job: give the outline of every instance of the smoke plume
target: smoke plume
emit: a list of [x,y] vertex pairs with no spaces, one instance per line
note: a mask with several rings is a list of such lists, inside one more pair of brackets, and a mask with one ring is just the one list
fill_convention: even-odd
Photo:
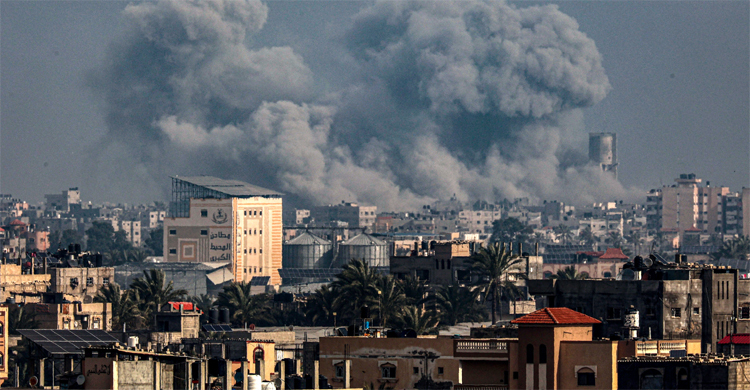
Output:
[[168,174],[207,174],[246,181],[285,192],[298,206],[354,201],[377,205],[383,209],[402,210],[454,196],[461,200],[517,198],[556,199],[577,203],[632,197],[632,191],[588,164],[581,150],[585,137],[581,109],[603,100],[611,88],[594,42],[579,30],[577,22],[552,5],[521,8],[499,1],[423,2],[385,2],[368,5],[344,24],[344,33],[329,37],[321,44],[341,46],[339,62],[348,64],[344,87],[323,91],[319,85],[338,85],[319,80],[303,57],[290,47],[255,47],[251,38],[265,26],[269,8],[259,1],[193,0],[127,5],[123,13],[131,22],[131,31],[112,47],[107,65],[91,78],[91,84],[103,97],[110,137],[104,147],[123,146],[138,156],[140,172],[150,178],[143,183],[165,181]]

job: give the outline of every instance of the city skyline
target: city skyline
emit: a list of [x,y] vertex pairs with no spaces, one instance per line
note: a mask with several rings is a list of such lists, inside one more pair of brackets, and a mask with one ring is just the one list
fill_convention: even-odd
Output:
[[[466,199],[523,196],[576,201],[575,189],[595,197],[640,200],[648,189],[670,184],[680,173],[695,173],[713,185],[724,185],[735,191],[750,184],[748,113],[748,4],[744,2],[653,3],[649,2],[562,2],[557,8],[534,8],[533,3],[461,3],[461,7],[388,6],[359,2],[316,3],[285,2],[249,3],[245,19],[218,27],[244,27],[249,38],[235,31],[213,30],[238,40],[236,46],[208,52],[214,67],[190,67],[194,58],[183,63],[185,70],[212,72],[222,66],[244,67],[277,62],[286,66],[279,75],[266,68],[252,68],[264,77],[227,91],[234,83],[208,87],[199,76],[181,78],[198,86],[222,89],[211,91],[224,100],[208,113],[193,112],[199,104],[163,110],[144,123],[161,131],[149,143],[138,130],[115,128],[125,113],[112,106],[112,97],[124,95],[123,85],[111,81],[126,54],[114,48],[142,48],[143,37],[168,30],[149,19],[155,15],[207,14],[205,9],[177,10],[116,2],[2,2],[2,46],[0,108],[2,151],[0,155],[0,192],[35,201],[69,187],[83,187],[87,200],[138,203],[166,199],[169,175],[207,174],[252,182],[287,193],[291,200],[303,204],[335,199],[376,204],[384,209],[423,203],[455,193]],[[562,59],[584,58],[585,67],[574,61],[568,72],[585,72],[586,83],[558,77],[552,68],[539,75],[548,89],[565,88],[558,102],[538,90],[530,90],[528,108],[512,106],[520,97],[490,99],[490,108],[471,93],[488,91],[492,83],[460,91],[450,88],[467,73],[503,67],[503,62],[487,64],[466,60],[458,50],[449,52],[458,74],[442,73],[432,78],[421,76],[417,92],[393,89],[400,76],[389,67],[433,50],[442,38],[474,37],[472,58],[480,52],[481,36],[470,28],[460,30],[455,13],[466,15],[542,18],[539,27],[549,24],[575,36],[553,37],[548,43],[567,53]],[[620,188],[579,167],[586,154],[588,132],[617,132]],[[405,15],[424,17],[421,23],[404,22],[411,34],[380,30],[377,22]],[[225,147],[238,140],[230,137],[212,144],[211,139],[244,131],[253,136],[242,141],[258,145],[240,150]],[[379,35],[409,50],[385,52],[364,38]],[[248,173],[244,158],[266,151],[269,155],[252,164],[271,174]],[[256,137],[265,123],[273,133],[296,137],[302,148],[279,137]],[[233,92],[260,91],[252,102],[230,102]],[[537,50],[540,44],[526,42],[501,28],[495,28],[510,41]],[[468,152],[490,140],[502,146],[471,156]],[[285,119],[303,127],[304,132],[282,131]],[[513,70],[533,71],[533,64],[519,60]],[[248,61],[239,63],[221,59],[232,52]],[[438,69],[415,61],[418,74]],[[290,163],[274,157],[273,153],[295,156]],[[408,107],[413,96],[423,100],[419,107]],[[501,145],[509,145],[525,151],[519,155]],[[206,30],[196,30],[197,38],[206,39]],[[169,95],[197,99],[193,93]],[[264,149],[266,144],[279,146],[274,152]],[[549,101],[560,107],[545,111]],[[504,129],[486,131],[499,123]],[[429,43],[419,42],[415,30]],[[193,54],[205,48],[192,45]],[[163,61],[157,52],[150,59]],[[528,39],[547,39],[536,34]]]

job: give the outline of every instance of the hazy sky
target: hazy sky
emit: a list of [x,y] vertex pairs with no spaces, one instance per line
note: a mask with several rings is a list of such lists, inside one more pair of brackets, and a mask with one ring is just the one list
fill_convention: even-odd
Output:
[[[750,184],[749,1],[564,1],[558,10],[529,8],[553,3],[524,2],[453,5],[407,9],[406,4],[333,1],[272,1],[231,12],[112,1],[0,1],[0,8],[0,191],[35,202],[69,187],[81,187],[83,200],[133,203],[167,199],[170,175],[210,174],[249,181],[285,192],[303,204],[355,200],[395,209],[401,201],[411,206],[458,193],[459,198],[533,196],[575,201],[580,192],[636,200],[642,191],[672,183],[677,174],[694,172],[712,185],[727,185],[734,191]],[[617,132],[620,186],[605,182],[576,164],[586,152],[587,132]],[[496,37],[538,53],[549,47],[560,56],[540,65],[508,49],[496,58],[478,60],[495,52],[484,48],[484,28],[488,42]],[[495,16],[548,28],[531,36],[512,35]],[[510,86],[503,71],[528,78]],[[243,16],[219,22],[211,18],[235,12]],[[184,15],[202,15],[204,22],[185,21]],[[566,58],[564,76],[554,66]],[[525,98],[531,103],[525,108],[512,105]],[[167,84],[171,92],[151,98]],[[504,96],[512,88],[527,90]],[[542,35],[547,30],[558,34],[550,38]],[[307,142],[316,146],[301,152]]]

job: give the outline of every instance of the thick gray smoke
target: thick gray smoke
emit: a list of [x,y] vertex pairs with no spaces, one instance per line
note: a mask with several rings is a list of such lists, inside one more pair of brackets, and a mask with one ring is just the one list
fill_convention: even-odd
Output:
[[124,13],[132,22],[132,32],[112,48],[108,66],[91,79],[104,98],[111,141],[138,154],[141,170],[154,180],[166,180],[166,174],[209,174],[246,181],[280,190],[301,205],[333,203],[348,200],[374,204],[384,209],[407,209],[454,195],[462,200],[528,197],[582,202],[633,197],[617,182],[588,165],[581,153],[585,137],[581,109],[601,101],[611,89],[597,47],[579,28],[576,21],[552,6],[519,8],[502,2],[382,2],[367,6],[344,25],[347,31],[320,44],[344,46],[347,85],[334,91],[318,91],[316,86],[337,84],[316,81],[310,65],[290,47],[253,47],[252,37],[264,27],[269,9],[259,1],[193,1],[143,3],[127,6]]

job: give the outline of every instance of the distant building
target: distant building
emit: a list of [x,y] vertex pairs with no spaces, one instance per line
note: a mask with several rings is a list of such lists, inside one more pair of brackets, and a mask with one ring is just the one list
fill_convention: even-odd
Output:
[[137,248],[141,247],[142,241],[142,236],[141,221],[137,220],[129,221],[123,220],[118,221],[119,226],[119,230],[125,231],[126,236],[126,240],[131,243],[133,247]]
[[81,208],[80,190],[76,187],[61,192],[61,194],[53,194],[45,195],[46,205],[45,204],[47,210],[54,210],[61,211],[66,213],[71,211],[72,208]]
[[235,282],[248,282],[254,277],[270,277],[270,285],[282,284],[278,269],[282,267],[282,194],[271,190],[234,180],[225,180],[208,176],[191,177],[173,177],[169,217],[164,220],[164,259],[169,262],[230,262]]
[[[339,221],[347,223],[349,228],[371,228],[376,219],[377,210],[377,206],[362,206],[356,203],[346,202],[339,204],[314,207],[310,211],[309,217],[315,220],[317,225],[322,225],[332,222]],[[297,214],[297,219],[301,216]]]
[[591,163],[596,164],[605,172],[610,172],[617,180],[617,168],[618,164],[617,159],[616,133],[589,133],[589,160]]

